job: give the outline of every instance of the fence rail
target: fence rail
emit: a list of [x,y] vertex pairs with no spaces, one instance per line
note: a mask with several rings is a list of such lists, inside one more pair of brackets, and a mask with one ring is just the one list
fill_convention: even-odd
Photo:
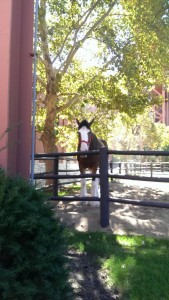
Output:
[[[111,202],[127,204],[143,206],[163,208],[169,208],[169,203],[158,202],[150,201],[149,202],[141,200],[122,199],[114,198],[109,197],[109,178],[113,178],[135,180],[147,181],[162,182],[169,182],[169,178],[163,177],[152,177],[130,175],[112,174],[109,173],[109,168],[108,159],[109,155],[132,155],[151,156],[169,156],[169,151],[127,151],[109,150],[105,147],[104,147],[97,151],[79,152],[61,153],[35,154],[35,160],[44,159],[42,160],[50,159],[54,160],[54,167],[53,174],[35,174],[33,179],[54,179],[54,192],[53,196],[48,199],[51,200],[60,200],[65,201],[69,200],[80,201],[100,201],[100,223],[101,227],[107,227],[109,224],[109,203]],[[58,196],[58,179],[85,178],[92,178],[94,177],[100,178],[100,197],[68,197]],[[63,159],[65,157],[73,157],[79,155],[89,155],[100,154],[100,170],[99,174],[81,174],[77,175],[59,174],[59,159]]]
[[151,178],[152,177],[157,173],[160,173],[169,172],[169,162],[130,162],[126,161],[128,162],[110,162],[110,167],[113,173],[115,169],[117,173],[122,174],[150,174]]

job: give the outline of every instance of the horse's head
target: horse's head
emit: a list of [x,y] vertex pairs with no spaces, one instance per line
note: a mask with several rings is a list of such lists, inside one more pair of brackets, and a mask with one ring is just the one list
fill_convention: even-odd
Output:
[[88,151],[89,149],[90,144],[92,137],[91,130],[90,128],[94,120],[93,118],[91,122],[86,121],[88,120],[82,120],[84,121],[80,122],[77,120],[76,120],[78,125],[78,129],[79,141],[78,150],[81,151]]

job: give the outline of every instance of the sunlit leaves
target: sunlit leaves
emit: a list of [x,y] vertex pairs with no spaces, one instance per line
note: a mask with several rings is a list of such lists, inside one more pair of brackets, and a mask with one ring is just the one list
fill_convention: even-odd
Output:
[[153,113],[148,107],[143,113],[139,115],[135,118],[131,118],[127,115],[123,113],[123,114],[117,116],[112,124],[112,129],[110,141],[111,148],[125,150],[163,150],[169,146],[169,129],[163,124],[158,123],[154,123],[154,118]]
[[168,50],[169,38],[169,28],[167,24],[169,20],[169,16],[167,15],[167,11],[168,1],[164,0],[159,0],[155,1],[147,0],[142,1],[138,0],[128,1],[122,1],[121,2],[125,11],[129,14],[124,15],[124,21],[129,28],[132,39],[134,44],[135,50],[134,49],[135,55],[133,58],[137,60],[140,65],[141,70],[142,74],[154,80],[159,81],[164,83],[165,79],[165,69],[168,68],[168,64],[169,54]]
[[[149,92],[154,84],[166,84],[166,73],[168,69],[169,53],[169,27],[168,0],[162,0],[124,0],[108,1],[74,0],[70,1],[64,0],[41,0],[39,10],[38,79],[37,91],[47,94],[51,91],[56,100],[56,119],[52,124],[57,124],[58,119],[61,115],[72,124],[75,118],[88,118],[96,116],[96,121],[93,125],[95,130],[103,137],[108,137],[111,128],[111,124],[118,112],[125,113],[132,118],[141,113],[147,105],[151,105],[160,99],[149,97]],[[45,121],[46,115],[45,112],[50,101],[46,101],[37,113],[37,129],[42,131]],[[72,127],[68,125],[64,130],[58,129],[58,135],[66,143]],[[94,45],[93,53],[90,57],[90,51],[85,52],[85,47],[90,48]],[[88,66],[81,62],[79,52],[84,62],[88,58]],[[92,56],[92,64],[90,62]]]

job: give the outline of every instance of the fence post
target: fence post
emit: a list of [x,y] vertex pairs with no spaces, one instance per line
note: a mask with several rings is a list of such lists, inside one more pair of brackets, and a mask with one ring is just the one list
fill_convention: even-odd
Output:
[[[54,175],[58,175],[59,163],[59,159],[57,156],[55,159],[54,157],[54,162],[53,173]],[[58,179],[53,179],[53,196],[58,196]]]
[[104,147],[100,148],[100,223],[101,227],[105,227],[109,226],[109,191],[108,172],[108,155],[107,151],[108,151],[107,147]]

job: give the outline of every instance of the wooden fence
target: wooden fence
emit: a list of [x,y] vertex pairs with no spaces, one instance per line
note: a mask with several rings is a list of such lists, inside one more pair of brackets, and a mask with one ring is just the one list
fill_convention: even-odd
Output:
[[[169,182],[169,177],[156,177],[132,175],[124,174],[115,174],[109,173],[109,169],[108,158],[110,154],[114,156],[117,155],[129,155],[154,156],[169,156],[169,151],[128,151],[108,150],[105,146],[98,151],[79,152],[63,153],[35,154],[35,159],[37,160],[41,159],[45,160],[50,159],[54,160],[54,167],[53,174],[35,174],[34,179],[54,179],[54,191],[53,196],[49,198],[49,200],[76,201],[100,201],[100,223],[101,227],[107,227],[109,224],[109,203],[111,202],[127,204],[142,206],[164,208],[169,208],[169,203],[139,200],[124,199],[112,198],[109,195],[109,178],[123,179],[134,180],[149,181],[158,182]],[[72,197],[64,196],[58,196],[58,179],[83,178],[92,178],[94,177],[100,178],[100,197],[84,197],[76,196]],[[87,155],[100,154],[100,170],[99,174],[84,174],[72,175],[58,174],[59,170],[58,168],[59,164],[59,159],[63,159],[65,157],[73,157],[79,155]]]

